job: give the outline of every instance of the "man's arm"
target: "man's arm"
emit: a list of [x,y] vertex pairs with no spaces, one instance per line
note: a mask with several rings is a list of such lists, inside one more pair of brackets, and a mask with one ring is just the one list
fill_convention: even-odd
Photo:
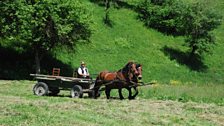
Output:
[[86,76],[89,76],[89,73],[87,67],[86,70]]

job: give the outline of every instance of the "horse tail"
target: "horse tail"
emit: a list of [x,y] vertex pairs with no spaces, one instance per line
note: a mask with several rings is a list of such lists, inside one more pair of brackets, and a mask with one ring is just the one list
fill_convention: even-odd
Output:
[[100,79],[99,75],[96,77],[95,84],[98,84],[98,82]]

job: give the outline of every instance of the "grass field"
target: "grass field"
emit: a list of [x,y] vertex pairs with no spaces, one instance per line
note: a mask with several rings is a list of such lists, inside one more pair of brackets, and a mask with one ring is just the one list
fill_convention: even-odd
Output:
[[[148,99],[147,93],[148,95],[150,89],[144,90],[140,88],[140,94],[136,100],[121,100],[115,99],[107,100],[104,94],[98,99],[90,99],[86,97],[79,99],[73,99],[69,97],[69,92],[65,91],[61,92],[59,96],[51,97],[50,96],[40,97],[33,95],[32,88],[35,82],[33,81],[8,81],[0,80],[0,126],[39,126],[41,125],[58,126],[62,125],[67,126],[82,125],[86,126],[105,125],[136,126],[149,125],[193,125],[207,126],[215,125],[220,126],[224,125],[224,106],[212,103],[198,102],[189,101],[183,102],[176,100],[165,100]],[[213,92],[209,90],[210,86],[202,88],[198,87],[197,90],[208,90],[204,91],[209,95]],[[160,87],[159,86],[151,87],[153,91],[155,87]],[[197,94],[192,96],[196,98]],[[164,89],[159,90],[164,92]],[[153,97],[156,97],[155,93]]]

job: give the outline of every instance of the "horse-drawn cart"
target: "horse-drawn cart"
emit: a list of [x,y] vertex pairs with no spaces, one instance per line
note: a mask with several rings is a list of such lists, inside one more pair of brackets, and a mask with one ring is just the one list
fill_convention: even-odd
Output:
[[57,95],[60,91],[61,90],[70,90],[72,99],[73,98],[81,98],[83,95],[83,93],[88,93],[89,97],[93,97],[94,96],[94,92],[93,87],[94,89],[95,80],[90,79],[78,78],[73,77],[55,76],[51,75],[35,74],[30,74],[30,76],[33,76],[37,81],[38,82],[34,85],[33,90],[34,94],[40,96],[49,95]]

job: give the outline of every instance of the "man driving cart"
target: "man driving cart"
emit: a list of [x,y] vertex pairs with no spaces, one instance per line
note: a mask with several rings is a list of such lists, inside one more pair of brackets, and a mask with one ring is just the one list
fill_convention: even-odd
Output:
[[90,75],[87,67],[86,66],[85,62],[81,61],[81,63],[80,68],[79,66],[77,73],[78,71],[78,78],[90,78]]

